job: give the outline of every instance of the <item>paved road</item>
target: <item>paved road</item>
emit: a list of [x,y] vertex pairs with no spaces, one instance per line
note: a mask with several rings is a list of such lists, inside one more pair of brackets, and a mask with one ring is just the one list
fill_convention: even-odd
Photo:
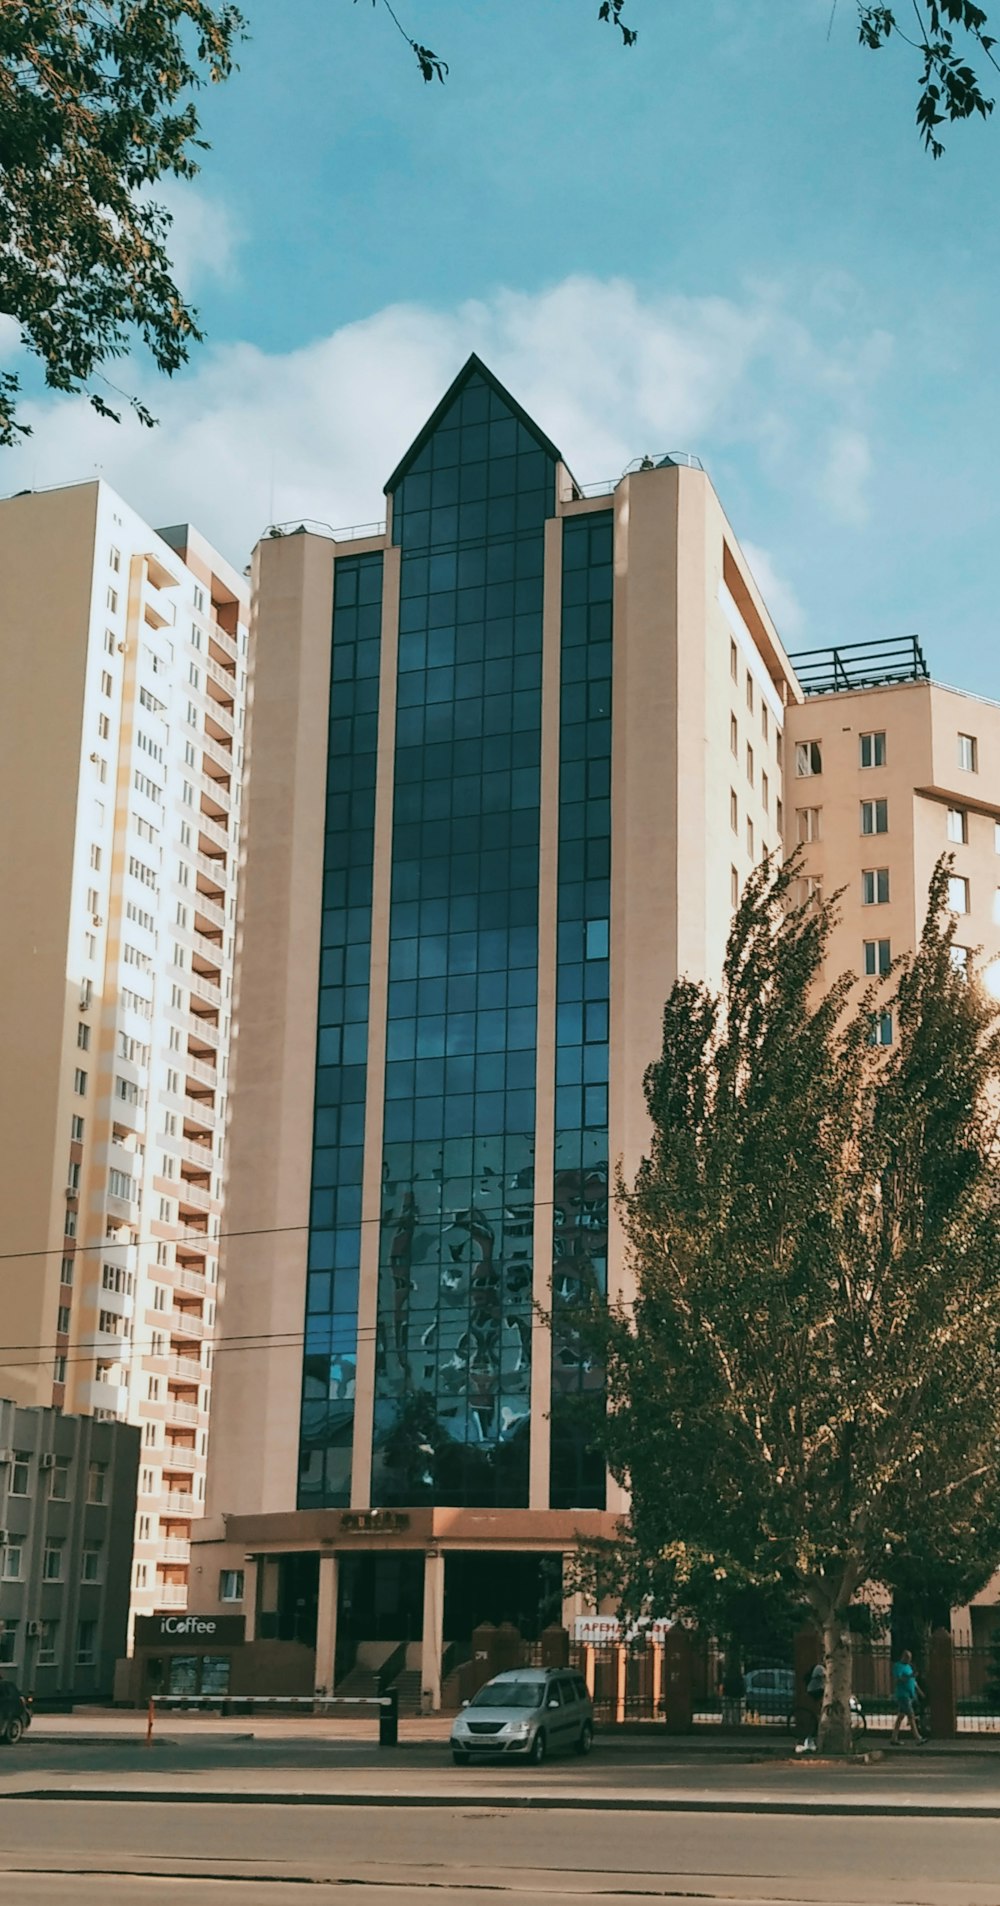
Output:
[[16,1750],[0,1750],[0,1799],[88,1792],[175,1800],[180,1794],[204,1800],[233,1793],[257,1801],[271,1797],[300,1802],[475,1803],[552,1804],[580,1809],[630,1807],[747,1807],[975,1810],[1000,1816],[1000,1754],[924,1760],[918,1750],[902,1750],[870,1767],[693,1752],[682,1743],[600,1744],[591,1759],[554,1761],[537,1770],[507,1762],[453,1769],[444,1741],[414,1742],[397,1750],[380,1750],[369,1740],[252,1739],[192,1733],[184,1740],[159,1739],[151,1748],[126,1738],[101,1743],[32,1731]]
[[179,1797],[170,1806],[26,1801],[0,1806],[0,1903],[22,1906],[297,1906],[471,1906],[537,1906],[568,1906],[598,1899],[606,1906],[681,1899],[767,1906],[996,1906],[1000,1898],[1000,1820],[944,1821],[632,1813],[624,1809],[596,1814],[526,1813],[466,1804],[447,1809],[190,1805]]

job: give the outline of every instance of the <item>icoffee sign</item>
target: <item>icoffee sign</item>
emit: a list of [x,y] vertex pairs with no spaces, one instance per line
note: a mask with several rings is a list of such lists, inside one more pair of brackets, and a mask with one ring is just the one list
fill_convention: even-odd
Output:
[[193,1613],[136,1617],[135,1640],[137,1646],[187,1647],[198,1649],[242,1644],[245,1639],[245,1617],[230,1615],[201,1615]]

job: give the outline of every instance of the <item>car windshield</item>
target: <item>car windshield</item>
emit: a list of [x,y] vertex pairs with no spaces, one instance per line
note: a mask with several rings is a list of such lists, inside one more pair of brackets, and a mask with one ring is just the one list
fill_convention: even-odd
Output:
[[471,1705],[476,1707],[517,1708],[533,1709],[541,1705],[544,1697],[544,1683],[533,1679],[532,1681],[495,1682],[486,1685],[477,1693]]

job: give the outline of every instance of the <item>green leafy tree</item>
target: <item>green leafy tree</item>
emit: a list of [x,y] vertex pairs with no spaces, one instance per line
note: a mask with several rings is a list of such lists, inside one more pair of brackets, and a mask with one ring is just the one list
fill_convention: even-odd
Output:
[[[203,147],[192,91],[207,80],[221,81],[229,74],[243,22],[236,5],[195,0],[4,0],[0,6],[0,311],[17,323],[23,344],[41,360],[47,385],[63,392],[87,391],[94,408],[110,418],[118,415],[93,381],[105,382],[102,368],[142,340],[160,370],[171,374],[202,335],[174,280],[168,249],[170,214],[146,195],[165,174],[188,179],[198,170],[195,154]],[[10,371],[0,376],[0,443],[9,445],[27,431],[16,415],[19,380]],[[144,405],[132,398],[132,407],[145,424],[154,422]]]
[[[607,1450],[612,1470],[631,1492],[621,1566],[639,1588],[697,1603],[751,1583],[807,1608],[821,1632],[826,1678],[820,1745],[848,1749],[851,1607],[868,1583],[892,1584],[926,1557],[945,1557],[955,1570],[993,1566],[1000,1552],[994,1507],[1000,1491],[1000,1198],[996,1167],[997,1012],[976,979],[954,965],[944,862],[936,869],[920,946],[892,974],[888,1001],[871,990],[857,1004],[846,976],[824,993],[819,977],[834,915],[833,903],[794,904],[796,861],[752,876],[732,929],[721,997],[683,978],[665,1004],[662,1055],[645,1077],[653,1144],[632,1185],[619,1187],[635,1301],[591,1317],[608,1372]],[[875,1008],[892,1011],[896,1039],[889,1048],[871,1044]]]

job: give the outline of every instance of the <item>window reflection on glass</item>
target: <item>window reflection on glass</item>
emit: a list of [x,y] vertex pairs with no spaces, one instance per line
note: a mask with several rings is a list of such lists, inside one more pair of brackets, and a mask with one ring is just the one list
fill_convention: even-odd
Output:
[[300,1508],[349,1504],[356,1368],[358,1279],[365,1100],[382,570],[382,556],[338,557],[335,568],[316,1088],[298,1495]]
[[488,382],[474,373],[423,445],[393,496],[393,534],[402,547],[384,1137],[383,1218],[380,1245],[372,1502],[525,1506],[528,1486],[534,1152],[543,525],[556,506],[554,461]]
[[552,1381],[550,1503],[555,1508],[604,1507],[605,1485],[603,1461],[591,1445],[603,1404],[604,1376],[580,1332],[580,1314],[595,1295],[606,1295],[608,1220],[608,1042],[610,926],[610,800],[613,538],[612,514],[602,512],[564,522],[560,732],[560,802],[557,976]]

